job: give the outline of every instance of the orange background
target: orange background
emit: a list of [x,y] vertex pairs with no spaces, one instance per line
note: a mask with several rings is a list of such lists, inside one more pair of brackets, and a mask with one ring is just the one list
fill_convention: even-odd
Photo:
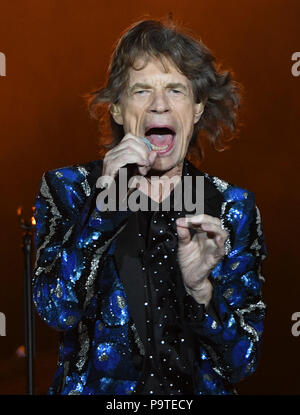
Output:
[[[174,17],[199,36],[212,51],[225,69],[233,69],[236,80],[243,84],[246,94],[242,113],[244,125],[237,140],[233,141],[229,151],[218,153],[208,148],[201,169],[254,192],[262,216],[269,258],[264,262],[264,297],[268,307],[261,360],[257,372],[237,386],[240,394],[300,394],[300,388],[300,338],[291,335],[291,315],[300,310],[299,245],[299,183],[298,179],[299,151],[299,113],[300,77],[294,77],[291,72],[291,55],[300,50],[299,22],[300,14],[300,0],[230,0],[190,1],[116,1],[103,4],[98,0],[21,0],[14,2],[0,0],[0,51],[5,53],[7,62],[6,76],[0,78],[1,191],[1,266],[0,311],[6,314],[7,336],[0,338],[0,393],[25,393],[24,359],[16,357],[16,349],[24,343],[23,326],[23,261],[21,232],[16,215],[16,208],[21,204],[28,216],[35,199],[42,173],[55,168],[97,159],[97,124],[89,118],[82,95],[103,84],[113,44],[127,26],[145,17],[159,18],[172,11]],[[58,335],[37,318],[37,346],[36,379],[37,393],[45,393],[55,371]]]

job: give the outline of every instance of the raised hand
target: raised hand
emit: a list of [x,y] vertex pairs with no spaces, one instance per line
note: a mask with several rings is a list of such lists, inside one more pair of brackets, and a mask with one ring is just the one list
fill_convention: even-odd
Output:
[[[228,236],[228,232],[222,228],[220,219],[204,214],[200,214],[192,217],[188,217],[177,219],[178,249],[178,260],[181,270],[184,284],[191,295],[199,302],[203,301],[206,305],[210,298],[212,291],[212,287],[207,277],[208,277],[211,271],[225,254],[224,244]],[[196,231],[192,239],[188,228],[194,228]]]
[[[128,164],[137,164],[139,173],[144,176],[151,168],[155,160],[157,155],[155,151],[149,151],[146,144],[141,138],[129,133],[127,133],[118,145],[107,152],[104,158],[102,176],[109,176],[115,178],[120,168],[125,166]],[[101,187],[102,181],[99,177],[97,184]]]

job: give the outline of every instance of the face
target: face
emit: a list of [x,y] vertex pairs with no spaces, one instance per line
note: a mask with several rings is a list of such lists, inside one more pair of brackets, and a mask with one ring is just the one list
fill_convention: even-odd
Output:
[[188,146],[193,133],[194,125],[200,118],[204,108],[202,103],[195,104],[191,81],[179,71],[173,62],[164,58],[164,67],[159,59],[151,58],[143,69],[136,70],[144,65],[144,60],[140,57],[135,63],[134,68],[129,68],[129,80],[127,88],[123,93],[119,104],[111,106],[111,113],[117,123],[123,125],[125,134],[131,133],[139,137],[147,137],[157,154],[154,164],[153,169],[161,171],[167,171],[182,163],[187,152]]

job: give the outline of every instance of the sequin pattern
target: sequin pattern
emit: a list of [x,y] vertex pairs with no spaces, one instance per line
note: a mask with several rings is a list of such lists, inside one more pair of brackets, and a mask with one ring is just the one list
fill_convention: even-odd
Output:
[[[49,391],[50,394],[133,394],[141,374],[140,369],[132,361],[133,350],[145,357],[145,350],[130,316],[126,293],[118,275],[113,256],[116,240],[125,225],[126,216],[115,214],[113,220],[102,217],[95,207],[95,183],[101,172],[102,162],[97,160],[80,166],[76,165],[47,172],[43,175],[35,204],[36,231],[35,235],[36,259],[33,275],[33,300],[39,315],[50,326],[62,331],[57,371]],[[267,256],[259,209],[255,204],[253,193],[205,173],[205,177],[223,197],[220,216],[222,227],[230,232],[226,245],[226,254],[213,270],[210,277],[213,287],[213,296],[210,309],[206,310],[187,295],[185,323],[195,338],[195,358],[194,368],[196,379],[194,394],[222,394],[235,393],[232,385],[252,373],[257,366],[263,329],[263,320],[266,308],[261,296],[261,287],[264,280],[262,273],[262,260]],[[154,273],[167,253],[162,253],[151,265],[150,257],[148,263]],[[195,168],[185,160],[187,174],[194,174]],[[170,303],[176,312],[176,296]],[[165,296],[172,287],[167,285]],[[163,329],[164,333],[169,329],[167,324]],[[162,306],[164,299],[163,294],[160,301]],[[101,271],[101,281],[97,278]]]

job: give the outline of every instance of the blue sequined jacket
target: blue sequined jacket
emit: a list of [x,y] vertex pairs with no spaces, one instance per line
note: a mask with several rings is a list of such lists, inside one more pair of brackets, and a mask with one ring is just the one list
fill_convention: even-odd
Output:
[[[33,298],[38,314],[50,326],[60,331],[58,366],[49,393],[54,394],[131,394],[134,390],[141,373],[132,356],[144,353],[140,334],[141,316],[137,316],[134,305],[135,293],[129,290],[128,275],[133,269],[135,275],[139,276],[138,258],[122,261],[122,251],[116,248],[116,243],[126,226],[126,214],[118,212],[106,217],[96,209],[94,196],[96,189],[96,182],[102,171],[102,160],[85,163],[44,172],[35,203],[36,230],[35,235],[36,259],[33,275]],[[193,316],[188,315],[186,323],[196,339],[194,343],[196,383],[193,394],[228,394],[235,393],[234,385],[255,371],[260,352],[265,306],[261,296],[261,287],[264,280],[261,270],[266,251],[260,214],[252,192],[200,171],[185,159],[184,173],[203,175],[210,190],[209,195],[205,194],[205,206],[216,206],[222,225],[230,233],[226,243],[226,254],[213,270],[210,277],[214,288],[211,303],[213,307],[200,314],[195,307]],[[205,209],[206,213],[213,214],[214,210]]]

